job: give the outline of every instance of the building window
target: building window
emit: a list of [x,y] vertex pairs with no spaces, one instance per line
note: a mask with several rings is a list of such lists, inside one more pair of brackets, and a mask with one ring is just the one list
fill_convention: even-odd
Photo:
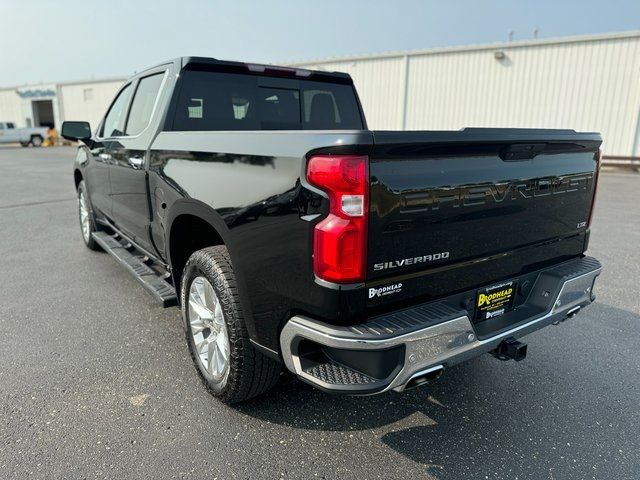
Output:
[[83,91],[83,97],[85,102],[93,100],[93,89],[91,88],[85,88]]

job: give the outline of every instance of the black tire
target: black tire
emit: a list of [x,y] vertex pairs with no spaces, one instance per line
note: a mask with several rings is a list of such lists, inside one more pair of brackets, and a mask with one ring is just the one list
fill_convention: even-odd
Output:
[[[181,307],[185,332],[190,354],[203,382],[211,394],[228,405],[244,401],[263,393],[276,384],[280,374],[280,364],[257,350],[250,342],[239,297],[238,288],[228,252],[225,246],[215,246],[202,249],[192,254],[183,270],[181,286]],[[205,277],[211,285],[221,305],[229,341],[228,373],[217,382],[199,360],[189,318],[189,294],[192,282],[198,277]]]
[[30,143],[31,142],[20,142],[20,145],[23,147],[28,147]]
[[32,135],[30,142],[32,146],[37,148],[42,146],[43,140],[42,136],[38,135],[34,135],[33,137]]
[[[100,252],[101,248],[96,242],[91,234],[98,230],[90,200],[85,183],[83,180],[79,183],[77,191],[78,197],[78,215],[80,226],[81,235],[84,243],[89,249]],[[88,238],[84,233],[82,221],[81,203],[83,194],[86,203],[86,207],[88,210],[89,232]]]

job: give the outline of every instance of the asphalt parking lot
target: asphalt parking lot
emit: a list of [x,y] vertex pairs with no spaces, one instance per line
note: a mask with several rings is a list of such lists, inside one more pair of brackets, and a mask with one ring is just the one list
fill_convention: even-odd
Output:
[[363,398],[328,396],[286,375],[271,393],[237,408],[225,407],[206,393],[191,363],[176,308],[161,309],[131,276],[107,255],[84,248],[77,223],[75,194],[71,172],[74,150],[69,148],[43,149],[0,148],[0,396],[0,478],[91,478],[270,478],[581,479],[640,479],[640,174],[604,173],[601,178],[590,252],[606,266],[597,286],[598,302],[573,320],[528,336],[529,354],[525,362],[500,362],[487,355],[453,368],[431,386],[405,393]]

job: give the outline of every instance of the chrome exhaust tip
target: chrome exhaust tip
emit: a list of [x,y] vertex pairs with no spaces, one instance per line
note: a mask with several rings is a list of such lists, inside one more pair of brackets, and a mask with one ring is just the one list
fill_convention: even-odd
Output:
[[403,385],[394,389],[395,391],[400,392],[419,387],[430,383],[438,379],[444,372],[444,365],[439,365],[423,371],[417,372]]

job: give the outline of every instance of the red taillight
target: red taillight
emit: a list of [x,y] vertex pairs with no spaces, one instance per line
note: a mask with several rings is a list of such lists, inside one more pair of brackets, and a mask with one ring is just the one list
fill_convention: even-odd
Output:
[[587,225],[588,229],[591,225],[594,212],[598,184],[598,180],[600,171],[600,167],[602,162],[602,152],[603,151],[599,150],[596,160],[596,166],[594,174],[594,181],[593,194],[589,214]]
[[315,226],[314,237],[314,272],[319,278],[336,283],[345,283],[363,281],[365,277],[367,237],[368,207],[368,158],[364,156],[339,156],[320,155],[310,158],[307,167],[307,178],[309,183],[326,192],[329,198],[329,216]]

